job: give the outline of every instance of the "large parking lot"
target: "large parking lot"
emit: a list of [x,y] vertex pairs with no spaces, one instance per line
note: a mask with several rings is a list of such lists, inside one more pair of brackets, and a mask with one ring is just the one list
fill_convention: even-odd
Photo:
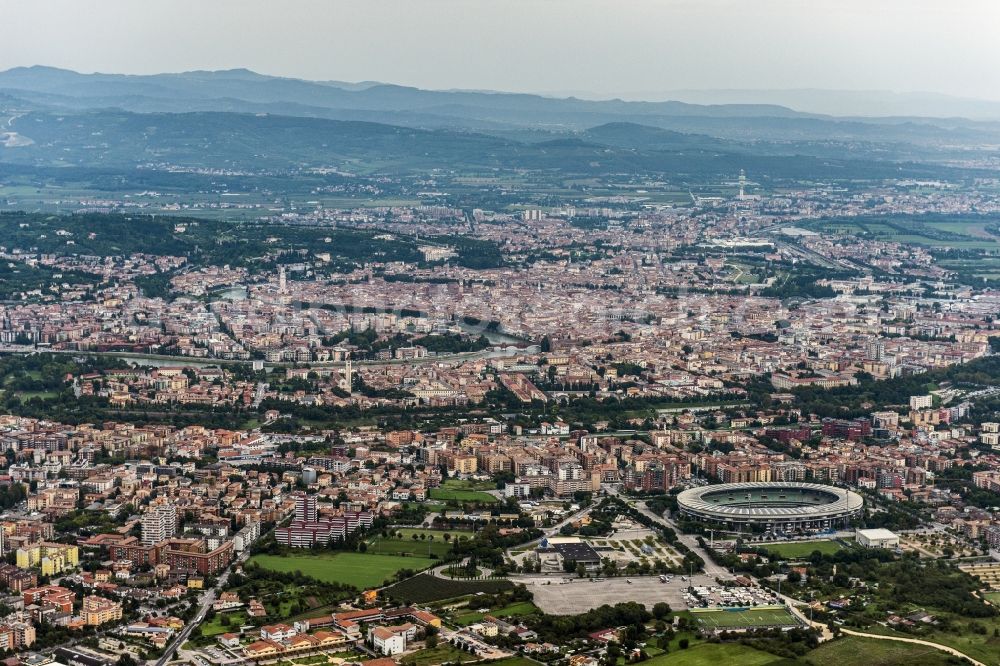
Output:
[[[656,603],[666,601],[674,610],[683,610],[688,608],[684,598],[685,591],[690,583],[683,581],[681,576],[676,576],[668,583],[662,583],[658,577],[619,577],[603,579],[582,579],[557,576],[512,576],[513,581],[524,583],[534,596],[534,603],[546,613],[559,615],[580,613],[607,604],[612,605],[633,600],[650,608]],[[696,586],[715,586],[714,578],[704,575],[695,575],[693,581]]]
[[700,586],[696,584],[692,594],[684,594],[688,607],[700,606],[725,607],[748,607],[766,605],[780,604],[781,600],[772,592],[764,588],[746,587],[740,587]]

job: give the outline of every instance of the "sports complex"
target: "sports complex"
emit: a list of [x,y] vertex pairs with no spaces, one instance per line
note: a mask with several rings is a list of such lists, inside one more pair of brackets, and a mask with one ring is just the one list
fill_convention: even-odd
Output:
[[863,509],[863,497],[848,490],[825,485],[797,482],[749,482],[713,485],[685,490],[677,496],[678,507],[681,514],[690,518],[734,529],[750,526],[764,527],[776,532],[800,530],[824,530],[845,526]]

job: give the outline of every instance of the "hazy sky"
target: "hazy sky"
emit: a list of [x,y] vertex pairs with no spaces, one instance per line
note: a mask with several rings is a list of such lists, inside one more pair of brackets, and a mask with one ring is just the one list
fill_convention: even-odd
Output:
[[803,88],[921,90],[1000,100],[1000,0],[511,0],[0,0],[0,69],[41,63],[83,71],[137,73],[245,67],[264,73],[314,79],[375,80],[433,88],[475,88],[533,92],[588,91],[603,94],[643,93],[688,88]]

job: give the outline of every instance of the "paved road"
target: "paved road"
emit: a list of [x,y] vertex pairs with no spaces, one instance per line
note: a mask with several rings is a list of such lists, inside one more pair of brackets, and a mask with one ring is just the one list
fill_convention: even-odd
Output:
[[[841,627],[840,631],[844,634],[864,638],[895,641],[922,645],[966,659],[976,666],[991,666],[972,658],[965,654],[949,646],[921,639],[867,633]],[[820,641],[824,642],[833,638],[833,634],[827,625],[822,623],[811,621],[799,608],[804,602],[786,595],[780,595],[793,614],[806,624],[820,632]],[[994,664],[1000,664],[999,660]]]
[[269,387],[269,384],[265,382],[258,382],[255,388],[255,392],[252,405],[255,408],[259,408]]
[[215,586],[204,593],[200,600],[200,608],[194,619],[188,623],[167,647],[162,657],[156,661],[155,666],[165,666],[172,658],[175,652],[187,641],[194,629],[200,625],[211,606],[216,599],[220,590],[224,589],[231,571],[238,564],[245,562],[249,555],[249,551],[246,551],[237,558],[229,566],[219,577]]
[[[872,634],[841,628],[844,634],[867,638],[882,640],[891,640],[927,646],[968,660],[976,666],[991,666],[974,659],[952,647],[920,639]],[[705,551],[697,543],[693,536],[681,534],[678,530],[678,538],[706,561],[706,577],[727,576],[728,572],[714,563]],[[796,604],[802,604],[798,600],[782,595],[786,603],[798,618],[820,631],[823,641],[832,638],[829,628],[820,623],[811,622],[796,608]],[[643,503],[629,502],[645,515],[662,524],[676,530],[676,526],[669,521],[653,513]]]
[[677,534],[678,540],[686,546],[704,561],[704,571],[708,576],[728,578],[732,575],[727,569],[715,563],[706,550],[699,545],[696,536],[681,533],[676,524],[669,520],[651,511],[643,503],[636,507],[641,513],[662,525],[673,529]]
[[729,578],[731,574],[728,570],[716,564],[706,551],[698,544],[696,536],[681,533],[675,523],[651,511],[644,502],[635,500],[619,495],[617,490],[611,489],[609,493],[615,495],[638,510],[643,515],[659,524],[675,531],[679,541],[700,557],[705,562],[704,569],[705,574],[712,578],[717,577]]

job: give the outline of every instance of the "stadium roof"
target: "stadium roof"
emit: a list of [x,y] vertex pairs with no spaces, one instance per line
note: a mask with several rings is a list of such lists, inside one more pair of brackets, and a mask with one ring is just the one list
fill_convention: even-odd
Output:
[[[843,489],[819,484],[795,482],[752,482],[712,485],[685,490],[677,496],[679,508],[693,513],[727,519],[766,518],[789,519],[799,518],[805,519],[850,513],[860,510],[863,505],[863,498],[856,493]],[[763,506],[758,503],[744,504],[719,504],[705,500],[705,495],[729,492],[735,494],[767,490],[777,491],[783,489],[812,492],[832,498],[829,502],[796,506]]]

